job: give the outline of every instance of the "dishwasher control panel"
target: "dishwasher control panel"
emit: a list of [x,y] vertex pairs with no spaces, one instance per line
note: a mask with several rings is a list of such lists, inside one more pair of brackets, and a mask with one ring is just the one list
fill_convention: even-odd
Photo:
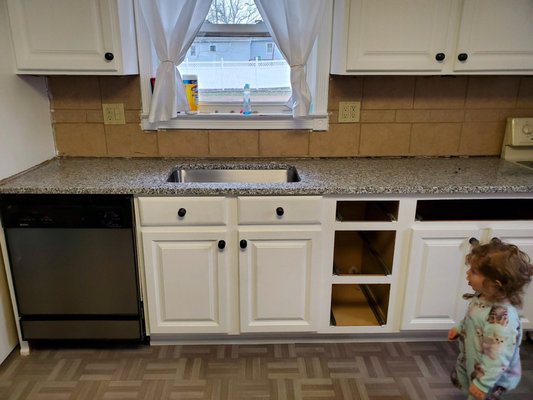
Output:
[[510,145],[517,146],[533,146],[533,118],[510,118],[508,129],[510,129]]
[[533,118],[529,117],[527,118],[508,118],[502,146],[501,157],[506,160],[518,163],[531,169],[530,165],[533,161]]

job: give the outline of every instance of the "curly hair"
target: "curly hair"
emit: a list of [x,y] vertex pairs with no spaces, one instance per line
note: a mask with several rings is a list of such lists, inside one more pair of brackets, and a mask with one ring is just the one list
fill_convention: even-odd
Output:
[[506,243],[497,238],[492,238],[488,244],[478,245],[475,243],[470,252],[466,257],[467,263],[485,277],[484,286],[486,287],[490,286],[493,290],[490,300],[496,302],[509,301],[513,306],[522,307],[522,299],[525,289],[530,282],[533,274],[533,267],[529,256],[513,244]]

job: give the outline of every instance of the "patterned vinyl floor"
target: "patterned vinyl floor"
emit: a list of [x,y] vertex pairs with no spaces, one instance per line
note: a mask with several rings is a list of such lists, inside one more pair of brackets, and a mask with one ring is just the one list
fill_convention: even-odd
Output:
[[[104,347],[57,349],[45,348],[33,349],[29,356],[21,357],[17,348],[0,367],[0,399],[19,400],[70,400],[189,399],[234,400],[263,399],[276,400],[280,399],[423,400],[466,399],[463,395],[450,384],[448,376],[457,354],[455,343],[441,342],[381,342],[377,343],[325,343],[246,345],[216,345],[148,346],[109,348]],[[507,399],[533,400],[533,343],[524,343],[522,350],[523,377],[520,386],[508,395]]]

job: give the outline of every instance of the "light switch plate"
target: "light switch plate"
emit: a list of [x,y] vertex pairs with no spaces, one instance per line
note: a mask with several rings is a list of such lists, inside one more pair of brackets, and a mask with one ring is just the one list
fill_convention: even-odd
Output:
[[124,105],[123,103],[118,103],[116,104],[102,104],[104,124],[125,124],[125,120]]
[[338,123],[352,123],[359,122],[360,118],[360,101],[351,101],[349,102],[339,102],[339,106]]

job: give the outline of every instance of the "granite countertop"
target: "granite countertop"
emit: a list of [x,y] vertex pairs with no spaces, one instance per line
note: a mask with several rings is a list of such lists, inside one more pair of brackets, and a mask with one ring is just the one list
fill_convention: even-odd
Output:
[[[213,159],[158,158],[56,158],[0,183],[0,193],[102,194],[175,195],[322,195],[388,194],[420,194],[533,193],[533,170],[494,157],[446,158],[353,158],[309,159]],[[177,166],[200,166],[211,167],[217,166],[245,168],[258,165],[274,168],[281,165],[294,165],[297,169],[302,181],[294,183],[245,184],[241,183],[170,183],[166,181],[172,169]]]

